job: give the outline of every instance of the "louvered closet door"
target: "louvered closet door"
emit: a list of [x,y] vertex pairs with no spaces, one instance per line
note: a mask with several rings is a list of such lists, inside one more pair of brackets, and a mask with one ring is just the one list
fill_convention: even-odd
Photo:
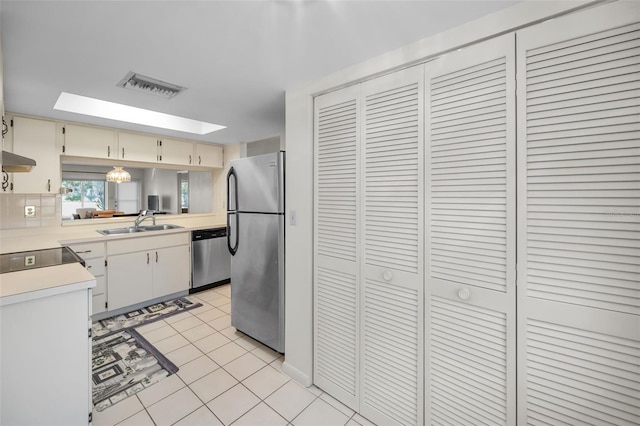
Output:
[[358,94],[359,88],[355,86],[315,98],[315,224],[314,242],[315,252],[314,297],[314,383],[352,408],[357,409],[358,392],[359,280],[359,182],[359,107]]
[[362,331],[361,342],[362,381],[361,414],[378,424],[416,425],[422,424],[423,376],[423,293],[422,289],[423,223],[423,66],[418,66],[370,81],[362,85],[363,130],[362,135],[363,238],[364,256],[362,265],[361,316]]
[[427,194],[426,223],[426,382],[425,399],[427,424],[510,425],[515,424],[515,359],[515,300],[515,52],[514,35],[509,35],[445,55],[426,66],[426,128],[428,143],[426,155]]
[[571,16],[552,21],[518,34],[518,146],[519,192],[518,261],[519,293],[518,298],[519,424],[557,424],[640,425],[640,7],[634,2],[599,7]]

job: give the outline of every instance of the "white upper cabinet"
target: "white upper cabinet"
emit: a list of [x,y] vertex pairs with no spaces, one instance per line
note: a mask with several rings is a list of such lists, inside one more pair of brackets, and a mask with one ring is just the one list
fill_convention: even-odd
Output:
[[64,139],[63,146],[63,155],[113,159],[118,158],[117,145],[118,140],[116,131],[107,129],[71,124],[65,124],[63,128]]
[[59,155],[56,148],[56,122],[22,117],[13,117],[13,152],[35,160],[37,164],[27,173],[13,173],[13,193],[55,193],[59,191],[61,175]]
[[158,162],[159,154],[159,144],[160,138],[151,135],[123,132],[119,132],[118,137],[118,159],[130,161],[150,162],[154,163]]
[[223,150],[221,146],[206,144],[197,143],[195,146],[195,156],[193,165],[206,167],[221,168],[224,166],[223,161]]
[[167,164],[186,165],[194,165],[194,143],[189,141],[165,138],[162,138],[160,142],[160,147],[159,162]]

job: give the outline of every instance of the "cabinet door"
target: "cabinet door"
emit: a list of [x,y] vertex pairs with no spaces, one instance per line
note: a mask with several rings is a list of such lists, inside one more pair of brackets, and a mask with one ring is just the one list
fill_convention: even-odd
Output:
[[[0,383],[0,425],[86,425],[91,408],[91,340],[88,335],[90,312],[89,291],[85,289],[40,297],[0,307],[0,333],[2,340],[0,351],[0,369],[2,376]],[[38,400],[37,407],[32,403]]]
[[159,139],[152,136],[138,134],[123,132],[119,132],[118,137],[118,151],[119,159],[131,161],[156,162],[158,161]]
[[193,165],[194,147],[194,143],[187,141],[163,138],[161,141],[160,154],[159,161],[167,164],[188,165]]
[[426,424],[477,424],[516,425],[515,326],[515,77],[515,36],[511,34],[448,54],[426,65],[426,129],[428,145],[426,159],[426,275],[425,279],[427,327],[426,340]]
[[314,383],[354,409],[358,409],[359,389],[359,274],[360,220],[359,205],[360,201],[359,140],[359,87],[355,86],[318,97],[315,101],[315,150],[316,166],[315,171],[314,266]]
[[360,337],[361,385],[361,414],[378,424],[423,424],[423,248],[423,85],[424,71],[421,65],[372,80],[362,85],[362,186],[363,200],[361,213],[363,227],[362,240],[363,253],[360,320],[362,332]]
[[153,297],[155,298],[179,292],[188,291],[190,280],[190,256],[188,244],[181,246],[171,247],[154,250],[152,253],[153,259]]
[[199,166],[221,168],[223,167],[223,151],[222,147],[214,145],[204,144],[196,144],[196,156],[194,164]]
[[59,154],[56,149],[55,141],[56,135],[56,122],[20,117],[13,117],[13,152],[20,155],[34,159],[36,164],[29,173],[17,173],[13,174],[13,193],[58,193],[61,181],[61,176]]
[[518,34],[518,183],[519,187],[518,268],[518,405],[519,424],[596,424],[637,425],[640,420],[640,111],[640,68],[638,59],[640,31],[640,13],[636,2],[617,2],[544,23]]
[[142,251],[109,256],[107,265],[107,291],[108,309],[112,310],[153,299],[152,274],[153,260],[151,251]]
[[112,130],[69,124],[64,125],[64,155],[98,158],[117,158],[117,133]]
[[92,295],[92,304],[93,308],[92,310],[92,314],[98,314],[106,311],[106,305],[107,301],[106,292],[106,278],[104,275],[96,277],[96,286]]

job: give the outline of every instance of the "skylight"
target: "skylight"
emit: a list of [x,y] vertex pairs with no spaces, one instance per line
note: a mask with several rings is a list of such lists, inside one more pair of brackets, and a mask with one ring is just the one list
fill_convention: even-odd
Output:
[[225,128],[226,126],[219,125],[139,108],[83,96],[62,92],[53,109],[125,122],[184,132],[202,135]]

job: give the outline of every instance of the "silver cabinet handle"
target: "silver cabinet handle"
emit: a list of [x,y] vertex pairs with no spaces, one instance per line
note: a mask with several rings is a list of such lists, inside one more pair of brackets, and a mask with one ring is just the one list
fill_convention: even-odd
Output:
[[110,151],[110,146],[108,146],[108,157],[110,157],[110,153],[111,149]]
[[47,191],[50,192],[51,192],[51,179],[48,179],[47,186]]
[[198,162],[199,166],[201,163],[201,156],[198,156],[199,161]]
[[189,163],[191,166],[192,162],[192,157],[193,156],[189,155]]
[[125,156],[125,151],[123,146],[122,151],[122,157],[124,160]]
[[145,254],[147,255],[147,264],[149,264],[150,258],[149,253]]
[[157,264],[158,261],[158,253],[156,250],[155,255],[155,260]]
[[90,253],[93,251],[89,249],[88,250],[80,251],[75,251],[76,254],[89,253]]

